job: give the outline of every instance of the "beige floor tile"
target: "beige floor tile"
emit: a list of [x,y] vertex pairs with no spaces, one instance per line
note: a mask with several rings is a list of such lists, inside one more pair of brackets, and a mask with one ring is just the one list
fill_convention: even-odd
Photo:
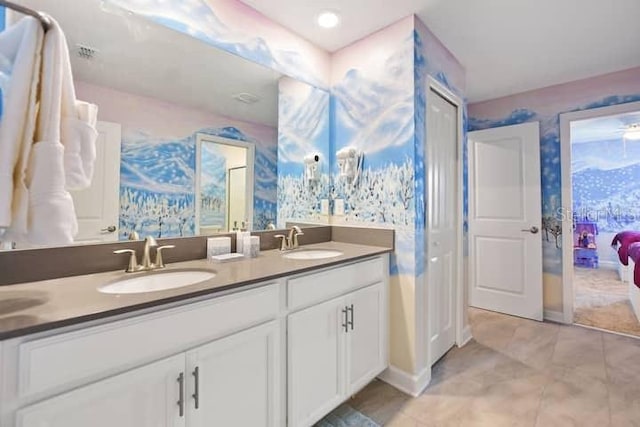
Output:
[[379,380],[375,380],[370,385],[356,395],[348,402],[350,406],[364,414],[379,424],[384,425],[388,423],[395,415],[399,413],[404,404],[412,398],[387,384]]
[[421,396],[412,398],[379,381],[374,381],[348,403],[381,425],[421,427],[472,427],[476,426],[547,427],[607,427],[640,427],[640,340],[622,337],[578,327],[536,322],[471,308],[470,315],[474,339],[463,348],[454,348],[434,365],[431,384]]
[[421,427],[417,420],[400,412],[394,415],[388,422],[381,424],[388,427]]

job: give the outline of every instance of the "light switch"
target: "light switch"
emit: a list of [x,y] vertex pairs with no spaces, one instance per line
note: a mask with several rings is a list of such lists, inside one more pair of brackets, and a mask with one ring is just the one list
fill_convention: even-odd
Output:
[[320,205],[320,210],[322,215],[329,215],[329,200],[327,199],[322,199]]
[[334,209],[334,214],[337,216],[341,216],[345,215],[345,210],[344,199],[335,199],[334,204],[335,202]]

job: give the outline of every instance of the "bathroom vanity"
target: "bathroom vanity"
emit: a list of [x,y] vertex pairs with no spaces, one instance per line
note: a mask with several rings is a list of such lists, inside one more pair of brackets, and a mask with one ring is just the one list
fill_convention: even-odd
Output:
[[0,334],[0,425],[24,427],[151,426],[310,426],[380,374],[388,365],[388,248],[332,242],[304,247],[341,252],[339,256],[322,259],[287,259],[278,251],[265,251],[259,258],[217,265],[201,260],[172,264],[166,271],[185,269],[213,270],[216,276],[204,282],[176,289],[135,294],[104,294],[97,288],[124,276],[124,272],[111,272],[0,287],[0,300],[17,295],[46,294],[46,303],[23,311],[29,319],[17,319],[14,329],[5,323]]

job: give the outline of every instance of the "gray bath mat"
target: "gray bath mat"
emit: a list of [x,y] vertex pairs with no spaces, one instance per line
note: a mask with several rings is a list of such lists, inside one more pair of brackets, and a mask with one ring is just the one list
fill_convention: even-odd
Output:
[[315,427],[381,427],[380,425],[348,405],[343,404],[317,423]]

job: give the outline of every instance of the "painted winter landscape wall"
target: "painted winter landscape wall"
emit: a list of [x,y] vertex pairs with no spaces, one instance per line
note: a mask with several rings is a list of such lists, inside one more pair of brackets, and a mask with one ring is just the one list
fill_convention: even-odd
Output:
[[272,127],[240,121],[189,108],[151,98],[138,96],[78,81],[77,86],[78,96],[100,106],[100,120],[120,123],[122,127],[120,200],[120,238],[125,239],[133,229],[143,236],[148,234],[159,237],[193,236],[195,231],[195,173],[196,169],[195,152],[196,134],[200,133],[253,143],[256,148],[254,194],[254,229],[264,229],[268,223],[276,221],[277,163],[277,131]]
[[561,181],[559,113],[584,110],[636,101],[640,100],[640,67],[610,74],[497,99],[469,105],[469,131],[536,121],[540,121],[540,137],[542,192],[542,204],[541,208],[544,227],[551,232],[549,239],[543,238],[544,297],[546,310],[562,312],[562,250],[555,237],[563,233],[561,222],[563,212],[570,212],[570,207],[564,207],[561,198]]
[[[415,310],[418,288],[423,288],[425,207],[424,188],[425,177],[424,132],[426,101],[424,96],[427,76],[431,76],[458,94],[464,92],[464,69],[416,17],[410,16],[334,54],[332,58],[332,171],[333,185],[332,198],[345,199],[345,215],[332,217],[334,223],[357,225],[390,227],[396,229],[396,249],[392,257],[391,273],[392,349],[391,361],[393,365],[407,372],[415,373],[417,368],[416,331],[418,319]],[[336,168],[335,152],[350,145],[365,152],[363,171],[355,184],[340,176]]]
[[[319,222],[328,222],[328,215],[322,215],[320,209],[321,200],[329,198],[330,180],[329,175],[331,154],[329,150],[330,145],[329,110],[330,95],[327,91],[288,77],[282,77],[279,84],[278,121],[278,215],[277,224],[279,228],[284,228],[288,220]],[[309,181],[304,178],[304,157],[318,154],[320,172],[318,181]]]
[[237,0],[185,0],[177,1],[155,0],[104,0],[105,7],[117,11],[129,11],[175,30],[189,35],[226,51],[281,72],[318,87],[327,87],[330,67],[330,58],[328,53],[263,16],[252,8]]

